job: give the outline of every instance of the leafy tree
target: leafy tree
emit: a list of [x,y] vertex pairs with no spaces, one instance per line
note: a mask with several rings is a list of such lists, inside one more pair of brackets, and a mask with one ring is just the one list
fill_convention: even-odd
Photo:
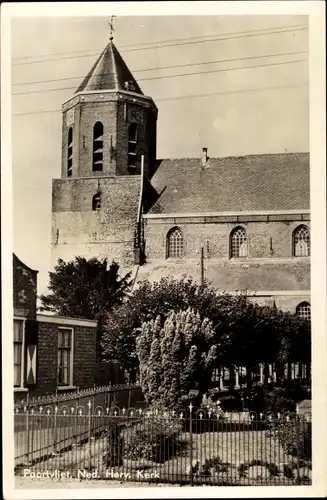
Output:
[[130,287],[130,273],[120,278],[119,271],[119,265],[113,261],[109,266],[107,258],[100,260],[96,258],[92,258],[88,260],[83,257],[76,257],[75,259],[68,262],[59,259],[54,271],[49,273],[49,286],[50,294],[41,296],[41,311],[50,311],[62,316],[78,317],[88,319],[94,319],[98,321],[98,341],[102,330],[104,314],[111,310],[116,304],[121,304],[124,297]]
[[215,342],[215,334],[210,321],[206,318],[201,320],[200,315],[189,308],[187,311],[170,311],[161,329],[160,326],[160,318],[143,323],[141,332],[136,342],[136,349],[140,365],[140,383],[148,404],[160,404],[163,408],[178,409],[192,401],[197,405],[210,385],[212,371],[217,358],[217,346]]
[[[285,362],[300,355],[299,345],[306,350],[297,361],[307,358],[310,351],[310,324],[304,322],[294,314],[282,312],[275,307],[271,308],[259,306],[249,301],[245,294],[234,296],[227,294],[217,294],[216,290],[206,284],[200,285],[189,279],[177,280],[164,278],[155,283],[144,282],[118,306],[105,317],[102,344],[104,357],[117,359],[128,369],[133,380],[138,369],[139,363],[136,351],[136,340],[141,331],[142,322],[157,321],[157,328],[162,327],[170,311],[185,311],[190,308],[198,312],[201,320],[208,318],[215,333],[215,342],[219,347],[216,363],[224,367],[247,366],[249,375],[259,362]],[[248,385],[251,386],[251,379],[248,375]]]
[[223,317],[233,317],[232,311],[238,309],[243,301],[244,297],[234,297],[227,294],[217,295],[216,291],[206,284],[200,285],[190,279],[175,280],[166,278],[162,278],[159,282],[152,283],[145,281],[124,300],[122,304],[106,315],[104,323],[104,331],[102,339],[102,345],[105,359],[118,359],[130,373],[132,380],[134,380],[139,366],[135,343],[143,322],[154,320],[159,316],[162,325],[168,314],[172,309],[176,312],[190,308],[198,311],[201,318],[209,317],[216,326],[215,330],[217,338],[225,335],[224,330],[218,326],[225,324]]

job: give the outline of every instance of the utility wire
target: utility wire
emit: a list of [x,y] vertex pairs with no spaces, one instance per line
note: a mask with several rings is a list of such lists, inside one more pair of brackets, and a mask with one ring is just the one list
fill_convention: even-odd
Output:
[[[291,30],[287,29],[276,31],[244,34],[234,36],[224,37],[215,38],[210,40],[196,40],[185,42],[169,44],[165,44],[148,47],[143,47],[132,48],[121,52],[127,52],[143,50],[164,48],[167,47],[174,47],[178,46],[194,44],[203,43],[209,43],[217,41],[246,38],[251,37],[259,36],[263,36],[288,32],[302,31],[309,29],[306,27],[302,27],[300,28],[295,28]],[[69,60],[79,58],[87,57],[91,57],[95,55],[99,55],[99,53],[92,53],[90,54],[85,54],[67,57],[63,57],[59,58],[24,62],[18,63],[13,63],[12,66],[16,66],[23,65],[40,63],[57,61],[64,60]]]
[[[269,87],[255,88],[241,89],[233,91],[217,92],[204,94],[200,94],[180,96],[169,97],[163,98],[155,98],[154,100],[155,102],[162,101],[172,101],[177,100],[199,98],[203,98],[215,96],[228,95],[239,94],[251,92],[256,92],[277,90],[281,90],[285,89],[306,87],[308,86],[308,82],[302,82],[304,83],[285,85]],[[62,112],[62,109],[53,109],[51,110],[44,110],[28,112],[18,113],[13,113],[12,117],[13,116],[18,116],[39,114],[46,113]]]
[[[200,72],[185,73],[174,75],[170,75],[158,77],[150,77],[137,80],[140,82],[145,81],[160,80],[170,78],[175,78],[180,77],[201,75],[213,73],[227,72],[237,70],[256,69],[264,67],[270,67],[274,66],[292,64],[302,62],[306,62],[306,59],[297,59],[299,60],[286,61],[273,63],[269,63],[260,65],[253,65],[249,66],[237,67],[225,69],[211,70]],[[75,85],[74,87],[68,87],[48,89],[36,90],[27,91],[21,92],[17,92],[12,94],[13,96],[40,93],[52,92],[61,91],[72,90],[76,89]],[[91,84],[89,90],[92,90],[92,85]]]
[[[232,62],[239,61],[258,59],[273,57],[279,57],[293,55],[297,55],[308,54],[308,51],[300,51],[296,52],[289,52],[270,54],[256,56],[238,57],[239,58],[224,59],[194,63],[190,63],[174,65],[163,66],[150,68],[144,68],[131,70],[132,74],[136,73],[152,71],[156,71],[168,69],[173,69],[185,67],[201,66],[211,64]],[[47,83],[72,80],[79,79],[83,79],[85,75],[70,77],[54,79],[15,83],[11,86],[17,86],[37,84]],[[112,73],[104,73],[101,75],[106,76]]]
[[[204,39],[218,36],[215,32],[215,34],[184,38],[166,40],[149,42],[145,42],[141,44],[136,44],[122,45],[120,49],[136,48],[154,45],[162,44],[168,42],[182,42],[190,40],[200,39]],[[79,53],[83,53],[93,51],[98,52],[103,50],[103,48],[96,48],[92,49],[87,49],[65,52],[42,54],[34,56],[27,56],[19,58],[13,58],[13,61],[31,59],[39,57],[45,57],[59,55],[69,55]],[[282,26],[243,31],[231,33],[224,33],[220,35],[221,36],[235,35],[239,34],[254,33],[277,30],[285,29],[300,28],[307,28],[307,25],[292,25],[290,26]]]

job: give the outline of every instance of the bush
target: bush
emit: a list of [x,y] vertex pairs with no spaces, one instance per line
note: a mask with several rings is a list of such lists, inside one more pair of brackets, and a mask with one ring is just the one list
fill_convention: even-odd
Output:
[[185,448],[186,443],[180,438],[182,430],[182,422],[175,418],[159,416],[153,414],[143,418],[143,421],[135,425],[132,429],[128,444],[124,447],[124,457],[131,459],[143,459],[156,462],[161,463],[178,454]]
[[111,467],[118,466],[122,465],[123,461],[123,439],[121,436],[121,428],[119,424],[114,422],[108,426],[107,431],[107,450],[104,456],[104,461],[107,467]]
[[221,408],[224,412],[243,411],[243,405],[242,401],[240,397],[232,396],[228,395],[230,396],[223,396],[219,399]]
[[286,389],[281,387],[276,387],[270,388],[265,386],[263,387],[256,387],[253,391],[249,401],[249,409],[256,412],[258,414],[262,412],[265,413],[270,412],[277,413],[281,413],[287,411],[295,412],[296,408],[296,404],[294,400],[290,398],[288,393]]
[[283,420],[277,423],[276,428],[276,435],[282,447],[286,453],[304,460],[310,460],[312,455],[312,443],[311,422],[308,422],[304,417],[300,416],[288,421]]
[[311,389],[309,385],[304,383],[300,380],[296,379],[290,380],[284,380],[281,385],[284,390],[286,391],[288,398],[294,400],[296,404],[300,401],[307,399],[311,399]]

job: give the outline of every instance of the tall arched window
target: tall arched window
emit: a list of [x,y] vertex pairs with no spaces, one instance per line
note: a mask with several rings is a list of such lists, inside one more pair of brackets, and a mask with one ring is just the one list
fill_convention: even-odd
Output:
[[73,130],[71,126],[68,131],[68,141],[67,160],[67,176],[70,177],[72,176],[73,156]]
[[94,124],[93,130],[93,154],[92,167],[93,171],[103,171],[103,124],[99,121]]
[[233,257],[246,257],[247,255],[247,237],[245,229],[241,227],[237,227],[232,231],[230,239],[230,256]]
[[101,209],[101,195],[100,193],[96,193],[93,197],[92,202],[92,209],[93,211],[97,211]]
[[293,255],[296,257],[304,257],[310,255],[310,234],[309,229],[305,226],[300,226],[295,229],[293,236]]
[[129,126],[128,133],[128,167],[136,168],[136,157],[137,135],[137,124],[133,123]]
[[184,244],[184,240],[182,231],[177,227],[171,229],[168,234],[167,237],[167,258],[174,258],[181,257],[183,256]]
[[303,319],[311,320],[311,305],[307,302],[303,302],[299,304],[296,309],[296,314]]

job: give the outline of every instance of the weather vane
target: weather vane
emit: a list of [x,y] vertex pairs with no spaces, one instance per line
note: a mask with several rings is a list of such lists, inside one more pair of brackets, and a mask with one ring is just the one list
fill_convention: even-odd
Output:
[[110,33],[110,39],[112,42],[113,38],[113,33],[115,30],[114,31],[113,21],[116,16],[114,15],[112,15],[109,23]]

